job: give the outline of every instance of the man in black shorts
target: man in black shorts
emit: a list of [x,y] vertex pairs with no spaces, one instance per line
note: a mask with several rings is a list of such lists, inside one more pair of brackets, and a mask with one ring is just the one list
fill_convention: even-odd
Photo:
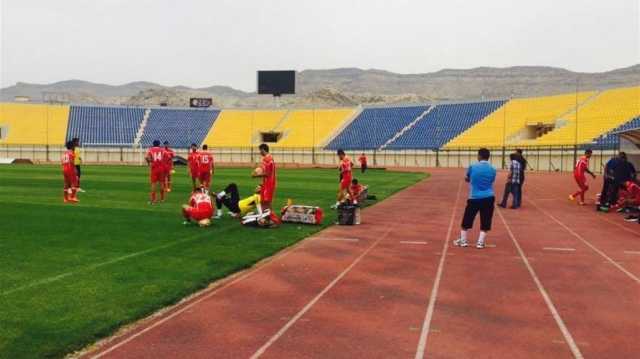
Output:
[[490,155],[490,151],[485,148],[481,148],[478,152],[478,162],[471,165],[468,169],[465,181],[471,183],[470,195],[465,210],[461,227],[460,238],[454,241],[454,246],[464,247],[468,247],[467,234],[468,230],[472,228],[476,215],[480,212],[481,229],[476,248],[480,249],[484,248],[486,239],[487,232],[491,229],[495,198],[494,185],[496,174],[495,168],[488,162]]

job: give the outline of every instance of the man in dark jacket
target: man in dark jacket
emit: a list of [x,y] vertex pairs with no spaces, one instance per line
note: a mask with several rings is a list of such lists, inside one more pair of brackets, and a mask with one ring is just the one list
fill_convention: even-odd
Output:
[[522,194],[525,177],[525,172],[527,168],[528,163],[524,156],[523,155],[523,150],[519,148],[516,151],[517,158],[516,159],[520,164],[520,171],[519,190],[517,193],[517,200],[518,206],[520,206],[522,202]]
[[636,176],[636,170],[632,163],[627,160],[626,152],[620,152],[618,156],[619,157],[619,161],[612,170],[613,175],[612,186],[608,202],[612,205],[616,203],[618,199],[618,193],[619,189],[623,186],[625,182],[631,180],[635,180]]

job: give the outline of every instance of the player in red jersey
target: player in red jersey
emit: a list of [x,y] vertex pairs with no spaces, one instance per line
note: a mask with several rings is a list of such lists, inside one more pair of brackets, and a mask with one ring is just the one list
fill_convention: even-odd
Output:
[[61,155],[61,161],[63,172],[64,183],[63,196],[63,201],[66,203],[77,203],[78,201],[76,194],[78,185],[78,179],[75,164],[74,143],[71,141],[67,141],[66,146],[67,150]]
[[194,192],[196,189],[196,182],[199,176],[199,156],[196,143],[192,143],[188,157],[188,173],[192,180],[192,188]]
[[198,177],[201,185],[205,187],[208,191],[210,189],[212,177],[214,172],[214,158],[212,154],[208,151],[208,147],[206,144],[202,146],[202,150],[198,154]]
[[165,156],[164,160],[165,168],[165,186],[166,192],[171,192],[172,186],[171,175],[173,171],[173,158],[175,157],[175,153],[169,146],[169,142],[165,140],[163,144],[164,146]]
[[165,163],[166,153],[164,149],[160,147],[160,140],[153,140],[153,146],[147,152],[145,158],[150,167],[150,204],[156,204],[156,192],[157,184],[159,184],[160,190],[160,201],[164,201],[165,193]]
[[367,156],[364,154],[366,153],[362,153],[358,159],[358,160],[360,163],[361,173],[365,173],[368,167],[367,160]]
[[183,205],[182,212],[185,219],[184,224],[188,224],[192,220],[196,222],[202,227],[207,226],[211,223],[210,219],[213,214],[213,207],[211,199],[206,189],[202,186],[199,186],[191,195],[188,205]]
[[261,171],[252,173],[253,177],[262,177],[262,183],[260,187],[260,193],[261,203],[263,211],[270,210],[270,218],[273,223],[277,224],[281,223],[280,219],[274,213],[272,206],[274,200],[277,183],[276,170],[276,165],[271,154],[270,155],[268,145],[263,143],[259,146],[259,150],[262,157],[262,162],[260,166]]
[[345,153],[342,149],[338,149],[337,154],[340,160],[339,164],[340,178],[340,182],[337,197],[337,203],[331,208],[337,208],[344,199],[345,199],[352,181],[352,170],[353,164],[350,159]]
[[589,169],[589,160],[592,155],[592,149],[587,149],[584,156],[580,157],[575,166],[573,175],[576,182],[579,188],[579,190],[569,196],[569,199],[573,201],[577,196],[581,196],[580,197],[579,205],[585,205],[584,199],[586,191],[589,189],[586,178],[585,173],[589,174],[595,179],[596,176]]
[[358,200],[360,196],[364,190],[364,186],[360,184],[359,184],[358,180],[354,178],[351,182],[351,184],[348,191],[349,193],[349,197],[354,205],[358,204],[359,200]]

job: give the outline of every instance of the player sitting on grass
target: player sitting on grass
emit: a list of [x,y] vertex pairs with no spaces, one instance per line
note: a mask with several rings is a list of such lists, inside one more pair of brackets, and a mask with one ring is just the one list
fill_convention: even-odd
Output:
[[235,218],[244,216],[257,209],[258,213],[262,214],[260,191],[261,193],[261,186],[257,186],[254,194],[246,198],[241,200],[237,186],[235,183],[231,183],[222,191],[217,194],[215,198],[216,201],[217,213],[215,218],[218,219],[222,217],[222,209],[223,205],[228,209],[231,216]]
[[210,196],[204,187],[200,185],[192,194],[190,198],[189,203],[182,206],[182,212],[185,219],[185,225],[193,221],[197,222],[200,227],[209,226],[211,222],[210,219],[213,214],[213,208]]
[[64,203],[77,203],[78,201],[76,196],[78,184],[78,179],[76,170],[74,162],[75,157],[74,152],[74,145],[72,141],[68,141],[66,144],[67,151],[65,151],[61,157],[61,161],[62,165],[64,182],[63,195],[63,199]]

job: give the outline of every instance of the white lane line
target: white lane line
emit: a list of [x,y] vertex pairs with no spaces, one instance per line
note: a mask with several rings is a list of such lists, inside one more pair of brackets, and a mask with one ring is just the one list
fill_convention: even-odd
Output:
[[624,251],[625,254],[638,255],[640,255],[640,251]]
[[410,244],[421,245],[425,245],[428,243],[425,241],[401,241],[398,243],[405,244]]
[[363,259],[378,243],[390,233],[392,228],[389,228],[385,234],[379,238],[373,243],[344,270],[315,297],[310,301],[294,316],[275,334],[261,347],[249,358],[253,359],[258,358],[292,326],[307,312],[330,290],[347,274]]
[[190,303],[143,329],[128,337],[124,340],[106,349],[95,355],[91,356],[92,359],[100,358],[119,348],[147,332],[161,325],[193,307],[203,301],[211,297],[225,289],[232,286],[241,281],[246,279],[288,255],[298,249],[302,248],[309,241],[303,240],[288,249],[286,249],[270,259],[262,265],[254,268],[232,280],[218,287],[208,288],[199,293],[194,294],[197,296],[202,294],[202,296]]
[[569,248],[551,247],[543,247],[543,250],[552,251],[574,251],[577,250],[573,248]]
[[333,237],[319,237],[315,239],[317,240],[328,241],[342,241],[353,242],[357,242],[360,240],[357,238],[351,238]]
[[435,280],[431,292],[427,309],[423,323],[420,338],[414,359],[420,359],[424,358],[427,343],[428,335],[430,331],[430,327],[433,316],[437,295],[441,279],[443,273],[444,263],[449,246],[449,242],[451,238],[454,220],[458,204],[462,186],[462,181],[460,181],[458,187],[456,197],[452,211],[447,233],[443,246]]
[[575,358],[579,359],[584,357],[583,356],[574,339],[569,331],[551,299],[528,260],[514,235],[506,221],[500,209],[496,210],[503,223],[518,252],[544,300],[553,317],[562,333],[564,338]]
[[634,281],[638,284],[640,284],[640,278],[630,272],[623,267],[585,239],[580,235],[574,231],[569,227],[559,220],[554,216],[539,207],[538,205],[531,201],[528,201],[531,203],[540,211],[556,222],[571,234],[593,250],[608,261]]
[[79,268],[78,270],[68,272],[38,280],[15,288],[0,292],[0,296],[8,295],[20,291],[41,285],[48,284],[65,278],[80,273],[96,269],[108,265],[153,252],[171,247],[175,245],[187,242],[203,237],[206,233],[205,232],[177,241],[168,243],[163,245],[132,253],[121,256],[102,262]]

